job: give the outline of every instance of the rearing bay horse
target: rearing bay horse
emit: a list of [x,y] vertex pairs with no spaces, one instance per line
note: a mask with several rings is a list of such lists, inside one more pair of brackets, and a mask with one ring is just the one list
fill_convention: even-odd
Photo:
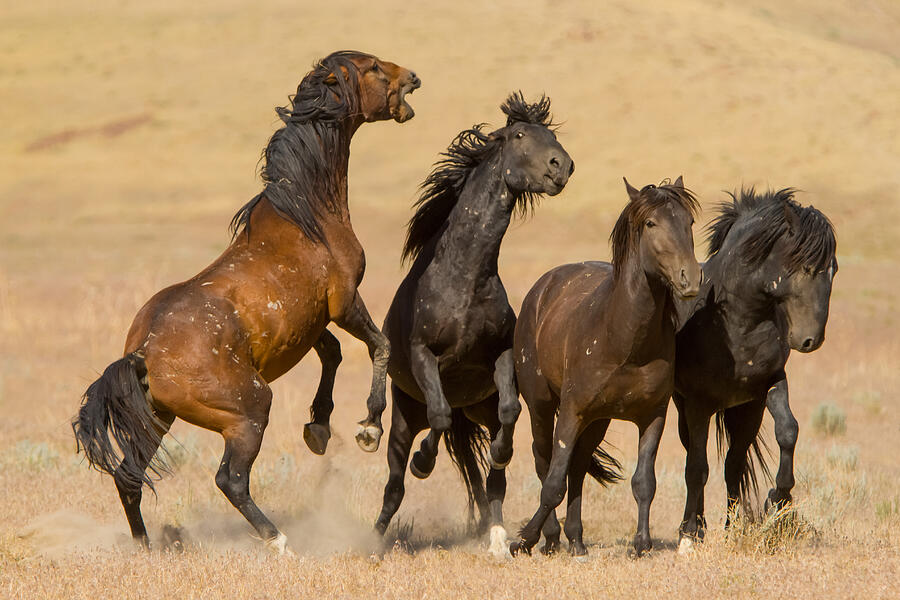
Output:
[[304,438],[314,452],[323,453],[328,439],[334,377],[341,358],[339,342],[325,327],[331,321],[366,343],[374,364],[368,419],[362,423],[357,439],[364,450],[375,451],[381,432],[380,414],[385,404],[385,380],[390,344],[371,319],[357,289],[364,272],[364,253],[350,225],[347,192],[347,173],[351,137],[363,123],[391,119],[403,123],[415,114],[404,98],[421,84],[412,71],[367,54],[347,51],[330,54],[303,78],[289,107],[277,109],[285,125],[274,133],[265,150],[264,189],[233,217],[234,241],[219,258],[195,277],[160,291],[139,311],[126,338],[125,357],[115,362],[87,390],[72,429],[91,466],[113,476],[134,538],[146,547],[150,546],[140,510],[142,483],[154,487],[148,469],[158,476],[166,467],[155,455],[164,435],[176,417],[224,436],[225,452],[215,479],[219,488],[273,550],[284,552],[286,538],[256,505],[249,493],[249,475],[267,425],[272,396],[268,383],[290,370],[312,347],[322,360],[322,375],[314,403],[313,422],[305,427]]

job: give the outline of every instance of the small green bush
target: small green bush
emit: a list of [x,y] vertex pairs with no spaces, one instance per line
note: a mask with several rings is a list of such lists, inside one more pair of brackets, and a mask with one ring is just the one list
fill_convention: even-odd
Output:
[[826,436],[832,436],[845,433],[846,429],[846,417],[844,411],[840,408],[834,405],[828,404],[820,404],[813,413],[812,422],[813,429],[819,433]]

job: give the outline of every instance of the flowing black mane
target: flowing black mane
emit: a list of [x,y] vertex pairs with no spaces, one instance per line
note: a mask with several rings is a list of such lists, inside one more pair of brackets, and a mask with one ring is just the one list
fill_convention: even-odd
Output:
[[[445,224],[450,213],[457,202],[471,172],[481,163],[493,157],[502,143],[502,137],[485,134],[482,130],[486,124],[482,123],[460,132],[450,145],[421,186],[422,193],[414,205],[416,212],[409,222],[402,257],[403,261],[414,260],[422,249]],[[507,116],[506,128],[518,122],[553,127],[550,111],[550,99],[543,95],[536,103],[526,103],[521,90],[510,95],[500,108]],[[540,194],[529,192],[521,192],[513,198],[518,214],[525,214]]]
[[613,254],[612,262],[614,270],[614,277],[618,278],[628,255],[635,251],[638,245],[644,223],[652,212],[670,202],[676,203],[695,217],[699,210],[699,205],[693,193],[688,189],[665,180],[659,186],[647,185],[641,190],[638,198],[629,202],[619,217],[610,236]]
[[276,112],[285,125],[274,133],[263,152],[261,174],[266,188],[234,214],[230,227],[233,237],[244,231],[249,233],[250,214],[264,196],[283,217],[296,224],[310,240],[324,242],[319,219],[322,210],[335,210],[334,201],[339,195],[343,179],[340,175],[346,163],[349,146],[346,128],[341,126],[345,119],[359,112],[358,70],[349,57],[369,56],[361,52],[341,51],[332,54],[318,62],[299,84],[296,94],[290,98],[290,107],[276,107]]
[[730,194],[733,201],[722,203],[719,208],[719,214],[708,226],[708,256],[712,257],[721,249],[734,225],[740,221],[746,221],[747,233],[739,243],[740,254],[747,265],[756,266],[766,259],[777,241],[787,235],[790,240],[786,268],[790,274],[804,267],[819,272],[831,266],[835,258],[836,242],[833,226],[827,217],[812,206],[803,207],[792,198],[796,190],[789,188],[758,194],[753,187]]

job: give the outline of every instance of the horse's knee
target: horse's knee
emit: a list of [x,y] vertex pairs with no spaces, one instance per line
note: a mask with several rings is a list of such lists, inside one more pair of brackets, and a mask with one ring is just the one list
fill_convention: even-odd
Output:
[[499,408],[499,418],[501,423],[507,425],[515,424],[521,412],[522,408],[517,396],[514,400],[507,402],[501,402]]
[[799,433],[799,426],[797,420],[792,415],[787,421],[776,426],[776,440],[780,447],[786,449],[792,449],[795,447]]
[[336,366],[340,364],[342,360],[342,354],[340,342],[337,338],[330,334],[322,337],[320,344],[320,353],[322,361]]

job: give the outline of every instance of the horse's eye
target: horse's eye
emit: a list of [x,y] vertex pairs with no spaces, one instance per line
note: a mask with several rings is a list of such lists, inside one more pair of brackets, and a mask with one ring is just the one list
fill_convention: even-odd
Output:
[[378,63],[376,62],[374,62],[372,67],[372,71],[377,73],[378,72],[380,71],[380,67]]
[[646,225],[647,228],[651,228],[656,226],[656,224],[654,221],[650,220],[648,220],[645,225]]
[[522,131],[518,131],[520,132],[517,132],[515,137],[518,139],[520,139],[524,137],[524,133]]

